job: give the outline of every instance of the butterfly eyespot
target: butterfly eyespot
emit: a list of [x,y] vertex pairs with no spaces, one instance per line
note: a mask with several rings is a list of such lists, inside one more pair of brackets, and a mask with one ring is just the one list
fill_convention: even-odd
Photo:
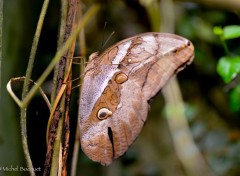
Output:
[[121,84],[126,81],[128,80],[128,76],[127,75],[123,73],[118,73],[120,74],[117,74],[115,79],[116,83]]
[[128,59],[129,64],[132,60],[133,59]]
[[105,108],[101,108],[98,112],[97,117],[99,120],[103,120],[107,118],[112,115],[112,111],[108,110],[110,109]]

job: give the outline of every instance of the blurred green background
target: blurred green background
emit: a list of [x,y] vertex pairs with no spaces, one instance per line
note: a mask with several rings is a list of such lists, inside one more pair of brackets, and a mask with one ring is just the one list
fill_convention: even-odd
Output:
[[[231,109],[230,89],[240,84],[239,80],[226,84],[217,73],[216,69],[219,58],[226,55],[219,37],[214,34],[212,29],[216,26],[240,25],[240,0],[234,0],[197,0],[187,1],[175,0],[174,5],[175,33],[185,37],[192,41],[195,47],[195,59],[192,65],[187,67],[183,72],[179,73],[178,78],[184,100],[187,118],[196,144],[202,153],[208,165],[217,176],[240,176],[240,109]],[[5,88],[8,80],[13,77],[17,77],[25,75],[29,55],[34,33],[43,1],[21,0],[5,0],[3,11],[4,16],[3,29],[3,50],[0,110],[0,167],[26,167],[22,150],[20,131],[19,109],[7,93]],[[116,161],[109,167],[104,167],[89,160],[84,154],[80,152],[78,166],[78,175],[84,175],[89,176],[93,175],[136,176],[173,176],[186,175],[175,152],[168,126],[164,113],[164,101],[161,94],[152,102],[147,122],[138,138],[125,155]],[[144,32],[152,31],[149,14],[141,1],[135,0],[100,1],[101,9],[97,17],[92,20],[86,28],[87,55],[97,51],[102,50],[122,39]],[[45,137],[46,126],[49,113],[47,106],[40,95],[36,95],[28,109],[28,136],[30,152],[34,167],[40,167],[43,172],[46,148]],[[51,0],[41,36],[32,79],[37,80],[56,52],[60,10],[60,2],[56,0]],[[72,155],[74,133],[77,121],[78,90],[74,88],[71,103],[71,134],[69,160],[69,167]],[[240,38],[226,41],[232,55],[240,55]],[[27,172],[4,172],[0,170],[0,175],[27,175]],[[81,1],[84,11],[97,1]],[[21,96],[22,83],[14,83],[14,90]],[[114,30],[115,33],[102,49],[102,44]],[[42,86],[46,92],[50,95],[49,81]],[[73,70],[78,71],[78,66],[74,66]],[[42,175],[42,172],[37,172],[36,175]],[[77,51],[75,56],[80,56]],[[240,94],[235,94],[236,98]]]

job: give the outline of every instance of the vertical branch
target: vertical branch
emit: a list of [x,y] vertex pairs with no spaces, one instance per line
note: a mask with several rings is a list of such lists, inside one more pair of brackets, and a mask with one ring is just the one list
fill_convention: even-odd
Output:
[[[69,114],[70,98],[72,87],[71,75],[68,78],[68,85],[66,91],[65,108],[66,112],[65,113],[64,130],[63,155],[63,159],[62,176],[68,175],[67,174],[67,161],[69,146],[70,127]],[[79,7],[80,3],[79,0],[75,0],[74,2],[73,0],[74,6],[73,10],[74,16],[72,27],[72,31],[76,29],[76,24],[78,23],[79,11]],[[68,53],[68,58],[72,58],[73,58],[74,54],[75,47],[75,43],[74,42]],[[72,59],[71,59],[71,63],[68,63],[69,66],[72,65]],[[69,60],[70,62],[70,59]]]
[[[62,57],[59,63],[58,68],[57,80],[57,84],[56,88],[58,93],[61,88],[63,84],[67,84],[66,90],[63,95],[60,105],[57,105],[56,109],[53,115],[51,122],[51,128],[49,134],[48,141],[49,141],[48,145],[46,158],[45,165],[44,175],[48,175],[51,168],[51,173],[55,173],[62,174],[63,176],[67,175],[67,160],[69,145],[70,128],[69,123],[69,111],[70,97],[72,88],[71,79],[71,74],[72,60],[74,52],[75,46],[75,41],[73,41],[69,50]],[[77,23],[76,19],[78,15],[78,8],[79,0],[69,0],[68,13],[63,43],[65,43],[68,39],[71,33],[77,29]],[[56,129],[58,129],[61,124],[59,124],[59,119],[60,121],[63,114],[64,122],[63,143],[63,149],[59,155],[53,158],[52,157],[52,153],[58,153],[60,148],[57,146],[62,144],[58,140],[56,144],[54,139],[58,136],[59,129],[56,135]],[[50,163],[52,163],[52,166],[56,166],[57,161],[61,161],[62,165],[58,165],[58,170],[56,167],[52,168]],[[58,157],[62,155],[62,158]],[[56,152],[55,150],[56,147]]]
[[[53,159],[54,157],[56,162],[52,164],[52,172],[49,174],[57,175],[53,172],[56,172],[56,174],[59,170],[58,162],[57,162],[61,156],[61,152],[62,150],[61,145],[62,127],[63,122],[62,117],[59,121],[59,126],[57,130],[57,134],[56,139],[55,146],[53,154]],[[60,48],[63,44],[65,31],[66,21],[67,16],[68,8],[67,0],[61,0],[61,15],[60,20],[59,35],[57,46],[57,50],[61,49]],[[53,105],[55,101],[57,92],[57,81],[59,69],[59,64],[56,64],[55,68],[54,69],[53,83],[51,97],[51,103],[53,107]]]
[[[59,50],[63,44],[65,31],[66,21],[68,9],[68,5],[67,0],[61,0],[61,15],[60,19],[59,36],[58,34],[59,38],[58,39],[57,50]],[[54,69],[53,84],[51,96],[51,102],[52,106],[55,100],[57,92],[56,94],[56,92],[57,88],[56,90],[57,84],[57,78],[59,67],[57,66],[59,66],[57,63]]]
[[[65,130],[64,139],[65,140],[63,150],[63,155],[64,159],[63,168],[65,173],[66,171],[66,164],[68,147],[69,133],[69,114],[68,116],[71,90],[71,73],[72,59],[74,51],[75,45],[75,40],[71,45],[70,49],[62,56],[58,64],[57,81],[56,89],[57,95],[63,84],[67,84],[67,88],[66,91],[62,97],[64,100],[62,98],[61,102],[63,103],[58,104],[53,115],[53,117],[51,123],[51,127],[48,138],[48,142],[46,158],[45,163],[44,175],[48,175],[50,171],[51,167],[51,161],[53,165],[59,161],[57,160],[62,160],[62,158],[57,157],[52,160],[53,148],[55,148],[54,144],[55,146],[56,131],[60,124],[58,124],[59,120],[63,114],[64,121],[67,125]],[[76,11],[77,1],[75,0],[69,0],[68,5],[68,12],[67,19],[64,36],[63,41],[64,44],[68,39],[74,28],[75,17]],[[57,143],[56,145],[61,145],[61,143]],[[58,147],[56,147],[57,149],[58,151]]]
[[[173,78],[162,90],[164,98],[166,102],[167,118],[168,123],[172,137],[175,150],[178,157],[182,164],[184,169],[188,175],[192,176],[193,175],[212,175],[211,171],[195,144],[190,131],[184,112],[184,104],[182,98],[181,92],[176,78]],[[154,30],[158,29],[165,32],[169,32],[174,33],[174,7],[173,0],[162,0],[160,5],[159,3],[159,12],[155,14],[150,14],[149,18],[152,18],[151,22],[155,22],[153,16],[161,15],[161,22],[162,20],[161,29],[155,25],[156,29],[152,29]]]
[[178,157],[182,164],[184,169],[189,176],[200,175],[198,176],[204,175],[208,176],[213,175],[209,167],[206,163],[204,159],[199,150],[195,144],[184,113],[184,104],[182,98],[181,92],[176,78],[173,78],[166,86],[163,90],[163,94],[166,102],[166,111],[167,119],[169,127],[173,141],[174,147]]
[[49,2],[49,0],[45,0],[43,4],[40,16],[38,22],[34,37],[32,46],[31,50],[28,64],[26,72],[26,78],[24,82],[23,90],[22,95],[22,99],[24,99],[29,90],[30,79],[32,72],[34,64],[35,58],[36,53],[40,36],[44,20],[48,6]]
[[[204,159],[199,150],[195,144],[184,112],[184,104],[182,96],[176,76],[166,86],[162,91],[166,104],[167,113],[166,114],[168,123],[172,137],[175,150],[177,155],[183,166],[185,170],[188,175],[212,175],[211,171],[209,167],[206,163]],[[173,0],[162,0],[160,6],[162,14],[162,31],[174,33],[174,25],[175,21],[174,12],[174,5]]]
[[[35,59],[36,52],[40,36],[45,16],[49,2],[49,0],[45,0],[43,4],[42,8],[38,22],[36,30],[34,37],[32,46],[29,59],[28,66],[26,72],[26,78],[24,82],[22,95],[22,99],[24,99],[26,96],[29,90],[30,79],[31,77]],[[25,107],[21,107],[20,120],[21,118],[21,129],[22,141],[23,149],[26,161],[28,168],[32,168],[34,168],[33,167],[29,151],[28,146],[27,135],[27,131],[26,116],[27,110],[26,105]],[[35,175],[34,171],[31,169],[30,169],[30,173],[32,176]]]
[[65,106],[64,124],[63,139],[63,143],[62,160],[62,176],[66,176],[67,174],[67,160],[69,148],[69,144],[70,130],[69,110],[70,102],[70,98],[72,87],[72,83],[70,79],[71,78],[71,74],[70,76],[69,74],[67,87],[66,89]]
[[[80,133],[78,121],[77,120],[76,129],[74,144],[73,153],[71,168],[71,176],[75,176],[77,171],[78,153],[79,153],[80,143]],[[82,75],[84,71],[86,60],[86,44],[84,31],[83,29],[80,33],[79,38],[79,48],[80,54],[83,58],[80,61],[80,75]],[[75,20],[81,21],[82,19],[82,7],[80,3],[79,4],[79,10],[78,8],[79,15],[76,17],[79,17]],[[80,79],[80,85],[83,83],[82,82],[82,76]],[[80,115],[78,112],[78,119],[80,118],[79,115]],[[82,86],[80,86],[79,91],[80,92],[81,87]]]

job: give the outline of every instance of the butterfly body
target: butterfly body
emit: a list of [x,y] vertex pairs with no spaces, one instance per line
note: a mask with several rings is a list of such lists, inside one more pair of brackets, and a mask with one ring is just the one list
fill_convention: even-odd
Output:
[[164,33],[145,33],[122,41],[114,45],[98,56],[94,54],[90,57],[89,62],[85,70],[80,100],[80,118],[79,120],[80,126],[81,146],[83,150],[92,160],[97,161],[104,165],[108,165],[115,159],[124,154],[129,147],[139,134],[146,120],[149,106],[148,101],[153,98],[173,75],[184,66],[193,60],[194,50],[193,46],[189,40],[176,35]]

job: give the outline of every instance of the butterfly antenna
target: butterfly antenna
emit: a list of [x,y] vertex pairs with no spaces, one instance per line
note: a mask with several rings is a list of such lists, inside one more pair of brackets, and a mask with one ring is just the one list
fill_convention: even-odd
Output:
[[105,42],[102,47],[104,48],[110,39],[114,34],[116,32],[113,31],[109,36]]
[[100,50],[100,54],[102,52],[105,38],[105,31],[107,24],[107,22],[105,20],[103,33],[102,40]]
[[[106,41],[105,41],[105,30],[107,25],[107,22],[104,23],[104,32],[103,32],[103,39],[102,38],[101,49],[100,49],[100,53],[102,53],[103,49],[106,45],[110,39],[113,36],[113,34],[116,33],[114,31],[109,36]],[[105,41],[105,42],[104,41]]]

